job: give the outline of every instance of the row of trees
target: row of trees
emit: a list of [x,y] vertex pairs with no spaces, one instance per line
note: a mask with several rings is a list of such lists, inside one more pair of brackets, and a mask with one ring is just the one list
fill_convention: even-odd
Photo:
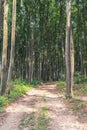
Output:
[[[30,82],[34,80],[41,80],[48,81],[57,80],[65,75],[66,71],[67,91],[66,96],[69,97],[71,96],[71,89],[73,85],[74,65],[74,57],[75,59],[75,74],[81,74],[82,76],[86,76],[87,74],[87,56],[86,58],[87,50],[86,52],[87,44],[87,14],[86,16],[87,8],[87,1],[85,0],[73,0],[75,1],[67,0],[31,0],[17,0],[17,4],[15,3],[13,4],[14,1],[16,2],[16,0],[0,0],[0,5],[0,48],[2,48],[2,37],[3,39],[3,49],[0,49],[1,55],[2,53],[2,75],[1,82],[2,94],[6,91],[6,87],[10,82],[12,77],[15,78],[19,78],[25,79]],[[2,22],[3,24],[3,35],[2,32]],[[3,12],[4,14],[4,18],[2,17]],[[16,22],[16,28],[15,25],[15,20]],[[3,5],[3,1],[4,3],[4,8]],[[16,9],[17,6],[17,11]],[[12,12],[13,9],[13,14]],[[16,36],[15,34],[16,31]],[[14,50],[15,47],[15,52]],[[14,64],[14,69],[13,67]]]

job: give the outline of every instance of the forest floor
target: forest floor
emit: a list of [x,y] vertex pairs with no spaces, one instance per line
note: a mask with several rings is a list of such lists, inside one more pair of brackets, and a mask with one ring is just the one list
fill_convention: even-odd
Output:
[[[87,102],[86,100],[86,105],[83,105],[85,106],[81,108],[82,103],[79,103],[77,109],[72,109],[74,108],[70,106],[76,105],[69,100],[67,102],[65,98],[64,100],[64,95],[58,93],[58,89],[55,82],[51,83],[46,83],[41,85],[36,88],[35,88],[28,92],[17,100],[12,103],[6,108],[5,112],[1,113],[0,116],[0,130],[87,130]],[[79,109],[80,108],[82,109]]]

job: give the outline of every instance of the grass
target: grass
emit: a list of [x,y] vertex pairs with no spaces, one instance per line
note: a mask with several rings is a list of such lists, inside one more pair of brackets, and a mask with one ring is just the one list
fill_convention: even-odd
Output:
[[[87,77],[78,76],[74,78],[74,86],[73,91],[74,89],[74,95],[78,95],[76,96],[81,95],[87,96]],[[64,80],[60,80],[57,82],[58,92],[59,92],[63,94],[66,92],[66,82]]]
[[77,111],[83,109],[87,104],[86,102],[82,101],[81,100],[76,98],[73,98],[69,100],[65,100],[66,106],[70,109],[71,109],[76,112]]
[[57,83],[58,92],[64,94],[66,90],[66,88],[65,85],[66,87],[66,83],[63,79],[63,81],[61,80],[59,80]]
[[[73,90],[74,94],[74,97],[68,101],[67,102],[65,98],[65,100],[67,107],[72,108],[70,109],[77,110],[84,109],[87,104],[87,102],[86,101],[82,101],[79,97],[79,96],[82,97],[86,97],[87,95],[87,77],[84,78],[80,77],[75,77],[75,82]],[[64,80],[61,80],[57,82],[57,84],[58,92],[64,94],[65,96],[66,88],[66,84]],[[74,98],[77,97],[78,97],[78,99]]]
[[28,91],[32,89],[34,87],[36,87],[34,86],[40,84],[40,82],[39,81],[35,83],[35,80],[33,84],[33,81],[32,84],[29,84],[27,81],[19,79],[15,79],[17,80],[12,81],[12,84],[13,86],[10,91],[10,94],[9,94],[5,96],[0,96],[0,112],[3,112],[4,111],[4,107],[9,103],[13,101],[24,94]]
[[86,104],[85,102],[81,102],[77,105],[77,109],[79,109],[83,108]]
[[0,112],[3,112],[4,110],[4,106],[5,106],[9,103],[9,99],[7,97],[1,96],[0,97]]
[[41,81],[36,80],[32,81],[30,85],[34,86],[32,87],[37,87],[37,85],[39,85],[43,82]]
[[29,130],[51,130],[49,128],[49,124],[50,118],[48,116],[48,109],[46,107],[42,107],[39,113],[38,112],[38,116],[36,112],[33,112],[29,114],[22,120],[21,121],[20,126],[24,127],[22,128],[27,128]]
[[74,85],[74,95],[79,96],[87,96],[87,82],[83,83],[77,84]]
[[49,126],[50,118],[48,116],[48,109],[46,107],[42,107],[37,120],[38,124],[38,125],[37,129],[40,130],[50,130]]
[[22,120],[21,121],[20,125],[25,128],[26,127],[30,127],[28,128],[33,129],[32,126],[34,126],[35,113],[33,112],[28,115]]
[[87,82],[87,77],[85,77],[78,75],[79,76],[75,76],[74,80],[75,84],[78,84]]
[[57,83],[58,86],[66,86],[66,82],[61,80],[60,79]]

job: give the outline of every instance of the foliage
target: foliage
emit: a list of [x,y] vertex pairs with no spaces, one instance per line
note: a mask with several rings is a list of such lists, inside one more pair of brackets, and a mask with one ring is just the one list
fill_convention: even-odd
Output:
[[66,86],[66,82],[61,80],[60,79],[57,83],[58,86]]
[[0,107],[2,107],[9,103],[9,101],[7,97],[1,96],[0,97]]
[[32,86],[31,85],[27,83],[27,81],[19,79],[17,79],[12,82],[12,83],[14,87],[11,88],[10,92],[11,93],[5,96],[7,97],[3,96],[0,96],[0,111],[2,112],[3,111],[3,107],[9,103],[10,102],[16,99],[20,96],[21,96],[31,89],[32,89]]
[[41,81],[35,80],[31,82],[30,85],[34,86],[32,87],[37,87],[37,85],[39,85],[43,82]]
[[87,82],[82,82],[78,84],[75,84],[74,87],[74,95],[86,96],[87,94]]
[[18,79],[14,80],[13,83],[14,86],[11,90],[9,96],[8,94],[8,98],[11,100],[13,100],[19,97],[20,96],[21,96],[32,88],[28,82],[24,80]]
[[39,84],[41,84],[41,82],[39,81],[35,81],[30,84],[30,82],[29,84],[26,80],[18,79],[14,79],[16,80],[12,81],[12,84],[13,86],[10,91],[10,95],[9,93],[6,98],[5,96],[0,96],[0,111],[2,112],[3,111],[3,107],[9,103],[10,102],[16,99],[24,94],[31,89]]
[[78,75],[80,76],[75,76],[74,80],[75,84],[77,84],[87,82],[87,77],[82,76]]
[[79,109],[83,108],[86,104],[85,102],[81,102],[77,105],[77,109]]
[[17,85],[19,86],[15,86],[15,87],[11,89],[10,94],[8,96],[9,99],[12,100],[13,100],[19,97],[20,96],[21,96],[29,90],[29,89],[30,88],[25,85],[21,85],[23,86]]
[[19,86],[24,85],[29,85],[27,81],[26,80],[22,80],[20,77],[19,79],[15,79],[13,82],[13,85],[21,85]]
[[47,116],[48,110],[47,108],[43,107],[42,107],[38,117],[38,130],[50,130],[49,125],[50,118]]
[[0,97],[0,112],[3,112],[4,110],[5,104],[6,106],[9,102],[9,99],[7,97],[1,96]]
[[83,109],[86,105],[87,103],[85,101],[81,101],[79,98],[73,98],[71,99],[67,101],[66,100],[66,104],[69,109],[71,109],[75,112],[79,110],[79,109]]

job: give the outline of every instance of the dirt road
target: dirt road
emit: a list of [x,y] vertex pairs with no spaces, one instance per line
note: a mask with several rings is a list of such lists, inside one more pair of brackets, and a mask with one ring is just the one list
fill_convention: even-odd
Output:
[[18,100],[13,103],[12,103],[6,108],[6,112],[5,113],[0,115],[0,130],[28,130],[30,129],[20,127],[20,122],[26,114],[28,114],[32,112],[37,112],[39,111],[41,107],[46,107],[48,109],[51,120],[50,123],[50,129],[53,130],[87,130],[87,123],[86,123],[79,121],[78,116],[75,116],[73,113],[73,111],[68,109],[64,103],[62,95],[58,94],[58,90],[56,88],[56,84],[54,83],[47,83],[49,84],[44,84],[40,86],[39,87],[34,89],[29,92],[27,92],[24,96],[19,98]]

